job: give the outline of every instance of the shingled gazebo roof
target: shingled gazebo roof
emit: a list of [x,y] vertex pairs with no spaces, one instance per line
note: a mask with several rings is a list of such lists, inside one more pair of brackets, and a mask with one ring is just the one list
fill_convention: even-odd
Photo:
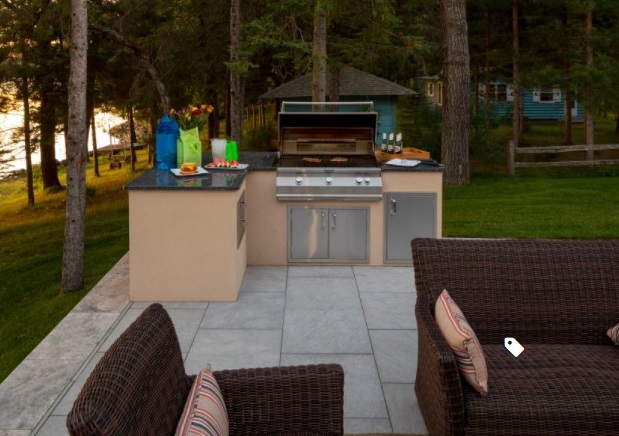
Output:
[[[362,71],[352,67],[345,67],[340,70],[340,79],[339,96],[361,96],[382,95],[380,96],[412,95],[417,94],[408,88],[387,80]],[[308,74],[281,85],[276,88],[271,90],[260,96],[261,99],[280,99],[306,97],[311,97],[312,93],[311,88],[311,75]],[[329,75],[327,75],[327,89],[329,89]]]

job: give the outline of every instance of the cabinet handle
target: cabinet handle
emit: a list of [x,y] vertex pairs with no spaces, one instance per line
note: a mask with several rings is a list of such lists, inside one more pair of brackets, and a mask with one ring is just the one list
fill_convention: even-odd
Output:
[[332,227],[330,228],[335,229],[336,227],[336,220],[337,216],[335,212],[333,212],[332,215]]
[[325,230],[326,229],[325,220],[326,213],[324,211],[322,212],[321,213],[321,230]]
[[391,198],[390,201],[391,209],[390,213],[391,215],[395,215],[397,212],[397,201],[393,198]]

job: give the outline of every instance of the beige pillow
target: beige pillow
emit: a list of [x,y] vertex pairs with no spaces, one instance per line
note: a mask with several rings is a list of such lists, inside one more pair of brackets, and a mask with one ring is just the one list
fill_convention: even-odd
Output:
[[618,324],[611,328],[607,331],[607,334],[612,341],[617,345],[619,345],[619,322]]
[[229,432],[229,425],[227,411],[218,383],[212,374],[210,364],[196,376],[196,377],[187,400],[180,420],[177,426],[176,432],[176,436],[187,436],[191,435],[196,436],[228,436]]
[[456,358],[461,375],[482,395],[487,395],[488,391],[488,378],[486,362],[481,346],[473,330],[468,323],[462,312],[446,290],[443,290],[436,302],[435,307],[435,319],[445,339],[453,351]]

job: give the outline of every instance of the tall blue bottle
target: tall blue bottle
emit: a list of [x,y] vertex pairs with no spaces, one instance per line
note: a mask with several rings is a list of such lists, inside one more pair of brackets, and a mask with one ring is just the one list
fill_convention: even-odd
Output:
[[156,132],[156,169],[161,169],[168,170],[176,167],[177,153],[176,142],[179,137],[179,128],[177,122],[166,113],[161,119],[158,124]]

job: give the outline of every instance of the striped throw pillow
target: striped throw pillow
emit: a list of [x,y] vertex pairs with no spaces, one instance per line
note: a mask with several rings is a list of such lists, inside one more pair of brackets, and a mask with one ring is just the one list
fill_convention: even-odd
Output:
[[228,436],[229,432],[229,427],[227,411],[220,389],[216,380],[212,374],[210,365],[207,365],[196,377],[186,402],[182,416],[177,426],[176,435],[181,436],[197,435],[200,436]]
[[607,331],[607,334],[612,341],[617,345],[619,345],[619,322],[618,324],[611,328]]
[[435,304],[435,319],[445,339],[454,353],[461,375],[483,396],[487,395],[488,391],[488,376],[485,357],[481,346],[473,330],[460,309],[455,302],[450,296],[447,290],[443,290]]

